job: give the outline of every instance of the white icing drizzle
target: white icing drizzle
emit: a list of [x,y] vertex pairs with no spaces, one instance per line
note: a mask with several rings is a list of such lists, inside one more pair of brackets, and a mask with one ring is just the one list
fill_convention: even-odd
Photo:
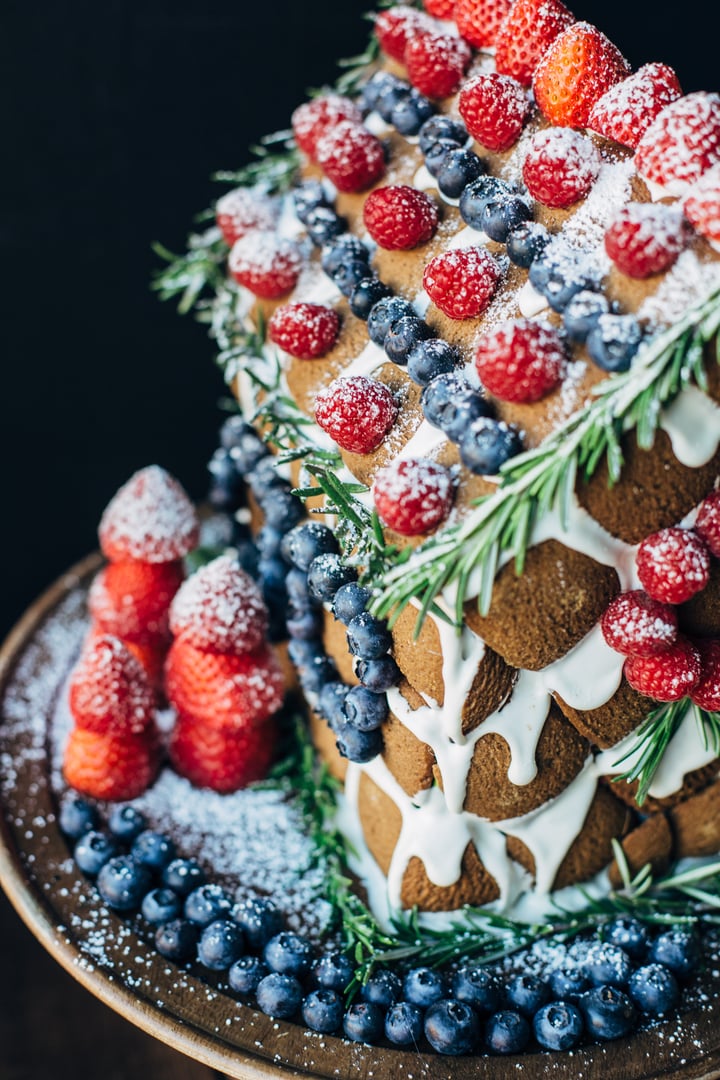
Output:
[[537,745],[550,709],[551,700],[542,681],[536,677],[536,673],[520,671],[510,697],[499,708],[483,721],[474,734],[478,738],[493,733],[500,735],[509,746],[511,758],[507,779],[514,785],[525,786],[537,777],[536,753]]
[[431,457],[447,440],[443,432],[431,425],[427,420],[423,419],[413,436],[404,446],[398,455],[398,459],[403,459],[417,457]]
[[690,386],[667,407],[662,410],[659,421],[660,428],[665,431],[670,439],[675,456],[684,465],[691,467],[699,467],[707,463],[717,451],[720,440],[720,410],[712,400],[696,386]]
[[388,362],[387,356],[381,347],[370,340],[364,348],[342,372],[342,377],[368,376]]
[[531,318],[546,310],[549,306],[547,301],[544,296],[536,290],[528,278],[517,294],[517,301],[519,310],[522,316],[526,318]]
[[569,706],[581,710],[588,710],[598,708],[609,700],[617,690],[621,682],[624,657],[610,648],[604,641],[600,625],[596,624],[586,636],[572,649],[562,657],[537,673],[548,691],[556,692]]
[[446,246],[446,250],[458,250],[477,246],[488,243],[489,238],[484,231],[478,230],[466,225],[450,238]]

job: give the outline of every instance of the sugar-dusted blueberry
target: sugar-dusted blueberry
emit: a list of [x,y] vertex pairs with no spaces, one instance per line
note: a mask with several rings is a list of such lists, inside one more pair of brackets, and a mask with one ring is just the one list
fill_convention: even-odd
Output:
[[330,276],[334,275],[339,268],[349,261],[359,261],[368,265],[370,253],[367,247],[358,237],[351,233],[345,233],[324,249],[321,256],[321,265],[324,272]]
[[366,109],[371,110],[375,109],[377,100],[381,93],[391,87],[406,85],[397,76],[385,71],[376,71],[363,85],[361,89],[361,100]]
[[319,206],[308,211],[304,223],[309,237],[314,246],[322,248],[345,233],[348,224],[332,207],[324,206]]
[[351,761],[358,763],[366,763],[374,759],[383,750],[383,738],[379,728],[368,730],[361,730],[343,718],[333,725],[338,752],[344,757]]
[[330,207],[330,202],[321,182],[317,180],[311,179],[305,181],[293,189],[292,194],[293,202],[296,214],[300,221],[304,223],[308,213],[318,207]]
[[348,693],[343,704],[343,714],[350,725],[360,731],[368,732],[379,728],[388,717],[388,708],[387,701],[384,695],[374,693],[362,686],[353,686]]
[[337,553],[339,549],[338,541],[332,531],[326,526],[318,522],[309,522],[296,526],[285,536],[282,547],[283,557],[294,566],[302,571],[307,572],[314,558],[322,554],[329,553]]
[[600,316],[589,332],[586,341],[587,350],[594,363],[603,370],[611,372],[620,372],[628,370],[642,340],[642,330],[637,319],[632,314],[616,314],[611,312]]
[[164,885],[172,889],[181,897],[185,897],[195,889],[205,883],[206,877],[205,872],[198,862],[192,858],[175,858],[163,869],[162,880]]
[[150,829],[145,829],[135,839],[132,845],[131,852],[137,863],[155,872],[161,872],[176,855],[176,849],[173,840],[166,835]]
[[406,1001],[399,1001],[390,1006],[385,1017],[385,1034],[387,1039],[396,1046],[417,1046],[423,1032],[423,1011],[419,1006]]
[[311,979],[316,986],[337,991],[339,993],[345,992],[353,976],[354,966],[348,954],[337,952],[324,952],[313,965],[311,971]]
[[312,945],[305,937],[289,931],[282,931],[270,939],[264,947],[263,956],[266,963],[272,972],[302,977],[309,971],[313,961],[313,952]]
[[452,980],[452,991],[455,998],[471,1006],[478,1012],[482,1014],[493,1013],[499,1009],[502,1001],[502,993],[501,988],[495,976],[485,968],[480,966],[464,966],[454,973]]
[[377,618],[366,610],[355,616],[347,626],[347,641],[350,652],[355,656],[363,660],[370,660],[379,659],[391,648],[393,639],[385,621]]
[[610,305],[606,296],[599,292],[591,290],[582,290],[573,296],[565,308],[563,314],[563,327],[569,339],[577,343],[584,343],[601,316],[608,313],[610,309]]
[[542,254],[550,239],[550,235],[546,227],[540,222],[528,220],[520,224],[511,230],[506,239],[506,249],[508,256],[513,263],[521,268],[528,269],[533,261]]
[[460,455],[463,465],[476,475],[496,475],[507,461],[521,452],[523,448],[521,434],[516,428],[502,421],[489,418],[479,418],[471,423],[459,442]]
[[210,923],[202,929],[198,945],[198,961],[212,971],[225,971],[245,952],[245,939],[241,928],[233,919],[221,918]]
[[58,823],[61,830],[68,838],[76,840],[85,833],[96,829],[99,822],[99,817],[96,807],[83,797],[71,791],[64,795],[59,807]]
[[290,637],[297,639],[314,639],[321,635],[323,626],[323,621],[321,612],[317,610],[303,611],[299,612],[291,605],[288,611],[285,626]]
[[369,276],[359,281],[350,294],[349,299],[349,305],[351,310],[356,317],[367,321],[374,306],[383,299],[392,296],[392,289],[376,277]]
[[590,990],[580,999],[579,1006],[583,1014],[588,1033],[601,1040],[611,1040],[625,1037],[634,1029],[637,1019],[636,1009],[631,999],[616,986],[598,986]]
[[437,170],[436,178],[440,192],[449,199],[459,199],[465,187],[485,172],[485,166],[482,160],[470,149],[458,148],[447,151],[443,157]]
[[477,1014],[468,1004],[454,999],[437,1001],[429,1007],[424,1016],[424,1033],[431,1045],[438,1053],[455,1056],[471,1053],[477,1046],[480,1036],[480,1025]]
[[361,660],[356,667],[356,673],[362,685],[374,693],[378,694],[386,691],[400,682],[402,674],[397,664],[392,656],[387,655],[371,660]]
[[113,835],[123,842],[133,842],[139,834],[147,828],[147,819],[143,813],[131,805],[127,804],[114,804],[108,815],[108,828]]
[[345,297],[349,297],[358,284],[372,275],[367,262],[356,258],[342,263],[337,268],[332,275],[332,280]]
[[406,1001],[421,1007],[426,1008],[447,995],[446,981],[442,974],[435,969],[424,967],[412,969],[404,976],[402,987],[403,995]]
[[393,85],[389,85],[382,90],[377,97],[375,104],[375,109],[383,120],[388,124],[392,123],[392,119],[395,109],[409,97],[410,93],[410,86],[405,83],[399,82]]
[[638,919],[628,915],[619,915],[605,924],[602,931],[604,939],[610,943],[619,946],[634,960],[640,960],[646,957],[650,937],[648,926]]
[[548,982],[531,973],[521,973],[510,979],[505,988],[505,995],[506,1001],[510,1008],[519,1012],[530,1019],[539,1008],[550,1000],[551,992]]
[[317,654],[310,662],[299,667],[298,676],[302,689],[306,694],[315,695],[319,694],[326,682],[337,680],[338,674],[335,664],[328,656]]
[[278,471],[277,462],[274,456],[267,456],[260,460],[251,472],[247,474],[246,481],[256,498],[264,502],[271,497],[270,493],[279,490],[290,491],[291,485]]
[[297,524],[304,515],[303,502],[289,491],[276,490],[270,499],[265,500],[263,507],[266,525],[281,532],[285,533]]
[[632,969],[632,963],[630,958],[624,950],[618,946],[606,941],[592,942],[586,952],[583,964],[583,970],[594,985],[600,985],[607,984],[622,987],[626,985]]
[[393,322],[385,336],[383,347],[388,358],[398,365],[405,365],[411,351],[419,342],[432,337],[432,331],[425,321],[416,315],[404,315]]
[[463,146],[468,140],[467,130],[462,122],[445,115],[435,115],[424,123],[419,132],[419,148],[424,155],[430,147],[440,139],[445,139],[459,147]]
[[468,385],[462,375],[452,372],[439,374],[431,380],[424,389],[421,398],[421,405],[424,416],[433,426],[441,428],[443,414],[453,407],[453,401],[464,393]]
[[196,926],[184,918],[174,918],[158,927],[155,934],[155,947],[160,955],[177,963],[183,963],[193,958],[196,953],[199,932]]
[[262,949],[270,939],[282,931],[284,923],[282,913],[269,897],[254,896],[242,899],[235,904],[232,910],[232,917],[242,929],[244,933],[249,946],[255,949]]
[[104,902],[115,911],[130,912],[139,908],[143,897],[150,889],[152,882],[151,872],[131,855],[117,855],[110,858],[101,868],[97,877],[97,888]]
[[669,968],[678,979],[685,980],[689,978],[700,964],[702,953],[699,936],[695,930],[690,928],[675,927],[662,932],[652,941],[648,953],[648,959],[652,962],[661,964]]
[[333,598],[332,607],[335,618],[347,627],[352,619],[367,609],[371,599],[371,591],[357,582],[349,582],[338,589]]
[[446,158],[451,152],[458,149],[458,145],[455,141],[445,138],[439,138],[430,145],[424,153],[425,157],[425,165],[429,173],[437,180],[437,177],[442,168]]
[[460,366],[461,362],[458,352],[452,345],[440,338],[430,338],[416,343],[409,352],[407,358],[407,373],[414,382],[423,387],[427,386],[432,379],[439,375],[453,371]]
[[599,269],[584,252],[579,252],[562,243],[554,243],[547,246],[540,256],[533,261],[529,269],[529,279],[531,284],[547,301],[551,308],[557,312],[562,312],[573,297],[582,290],[597,290],[600,284],[601,277]]
[[301,1012],[304,1023],[312,1030],[325,1034],[329,1034],[338,1030],[342,1025],[344,1010],[343,998],[337,991],[327,988],[318,988],[310,992],[302,1001]]
[[543,1005],[535,1014],[532,1021],[534,1035],[539,1045],[544,1049],[558,1051],[570,1049],[580,1042],[584,1029],[583,1017],[579,1009],[573,1003],[561,1001]]
[[533,215],[533,210],[527,199],[515,194],[507,194],[494,199],[486,203],[481,215],[482,229],[489,238],[500,243],[505,243],[511,231],[522,223],[530,221]]
[[389,969],[381,968],[374,971],[362,987],[361,996],[363,1001],[374,1003],[386,1009],[400,998],[402,994],[402,983],[397,974]]
[[290,1019],[296,1015],[301,1005],[303,994],[301,983],[292,975],[273,972],[260,979],[255,992],[257,1003],[262,1012],[271,1017],[282,1019]]
[[269,974],[269,969],[257,956],[242,956],[230,966],[227,976],[229,985],[236,993],[244,995],[251,995],[255,993],[261,980]]
[[342,711],[345,699],[351,687],[339,680],[334,680],[324,683],[319,692],[319,711],[333,729],[337,724],[346,722]]
[[505,1009],[494,1013],[488,1018],[485,1029],[485,1043],[488,1050],[495,1054],[514,1054],[521,1053],[525,1048],[530,1040],[531,1030],[528,1020],[520,1012]]
[[465,187],[460,196],[459,211],[464,222],[470,227],[479,231],[484,231],[483,216],[485,208],[490,202],[499,200],[510,196],[516,193],[513,186],[501,178],[483,174],[475,179]]
[[390,122],[403,136],[414,136],[418,134],[423,124],[435,114],[435,106],[430,100],[413,88],[408,95],[399,101],[391,111]]
[[394,296],[382,299],[370,310],[367,322],[369,338],[378,346],[383,347],[386,336],[392,325],[402,317],[407,316],[415,317],[417,313],[410,302],[398,296]]
[[579,967],[566,970],[559,968],[550,973],[549,978],[550,985],[553,996],[556,1000],[569,1001],[575,1003],[591,986],[590,981]]
[[319,607],[318,602],[310,595],[307,582],[307,573],[292,566],[286,573],[286,590],[289,602],[293,605],[296,611],[315,609]]
[[268,454],[268,450],[253,427],[245,421],[238,412],[226,418],[220,429],[219,436],[219,442],[222,447],[230,450],[243,452],[235,457],[237,463],[241,457],[248,461],[252,460],[252,464],[244,464],[240,471],[248,473],[260,459]]
[[143,897],[140,908],[142,916],[151,924],[158,925],[167,922],[180,916],[182,909],[182,900],[171,888],[163,887],[157,887],[152,889]]
[[492,417],[492,408],[488,402],[481,393],[466,384],[456,392],[442,409],[438,418],[440,428],[449,439],[455,442],[459,442],[469,427],[476,419]]
[[186,897],[184,907],[185,918],[199,927],[204,927],[219,918],[229,916],[233,906],[232,900],[228,893],[220,886],[214,883],[205,884],[194,890]]
[[82,834],[74,846],[73,857],[79,869],[86,875],[90,877],[95,877],[108,860],[117,853],[117,842],[108,832],[93,829]]
[[385,1013],[382,1007],[376,1004],[362,1001],[352,1004],[347,1010],[343,1018],[343,1029],[345,1036],[353,1041],[371,1044],[377,1042],[381,1037],[384,1031],[384,1025]]
[[678,1003],[680,996],[680,990],[676,977],[668,967],[659,963],[650,963],[634,970],[629,978],[628,993],[635,1004],[643,1013],[653,1016],[662,1016],[672,1011]]
[[320,601],[332,601],[335,594],[340,587],[357,578],[357,571],[352,567],[344,565],[340,555],[332,553],[316,556],[308,570],[308,586],[310,594]]

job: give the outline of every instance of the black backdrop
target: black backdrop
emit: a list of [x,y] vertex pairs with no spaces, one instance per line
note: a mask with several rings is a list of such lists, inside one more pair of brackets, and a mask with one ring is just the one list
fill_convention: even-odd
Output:
[[[361,17],[371,0],[244,3],[232,0],[42,0],[6,0],[0,26],[0,68],[4,161],[1,171],[0,236],[3,291],[0,438],[2,528],[0,634],[45,585],[94,545],[97,519],[108,498],[136,468],[157,461],[173,471],[197,498],[205,491],[204,465],[213,448],[222,386],[204,329],[157,300],[147,287],[156,261],[149,245],[156,239],[179,251],[193,216],[221,192],[208,178],[214,169],[239,167],[248,159],[246,147],[265,133],[283,127],[307,88],[335,78],[335,58],[360,51],[368,30]],[[677,4],[624,4],[617,0],[577,0],[575,13],[601,26],[636,66],[652,58],[674,63],[686,90],[717,85],[711,33],[701,25],[702,0],[690,0],[681,19]]]

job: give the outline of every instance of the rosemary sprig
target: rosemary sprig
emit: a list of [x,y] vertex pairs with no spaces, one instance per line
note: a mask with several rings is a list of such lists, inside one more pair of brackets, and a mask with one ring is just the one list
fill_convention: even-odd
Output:
[[242,186],[261,186],[270,194],[287,192],[296,180],[301,161],[300,155],[291,130],[283,130],[263,136],[259,143],[249,148],[256,159],[238,170],[222,170],[213,174],[214,181]]
[[168,265],[154,274],[150,287],[158,292],[161,300],[167,300],[179,297],[178,310],[181,314],[187,314],[206,295],[212,295],[224,286],[225,280],[224,266],[228,252],[228,248],[219,230],[213,227],[200,234],[191,234],[188,239],[188,249],[185,254],[176,255],[160,243],[153,243],[153,251]]

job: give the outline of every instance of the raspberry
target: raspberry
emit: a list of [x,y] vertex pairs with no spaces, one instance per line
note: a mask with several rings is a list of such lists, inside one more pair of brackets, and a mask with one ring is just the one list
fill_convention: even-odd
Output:
[[404,536],[413,536],[425,533],[439,525],[449,514],[454,498],[454,485],[449,469],[428,459],[409,458],[395,461],[379,471],[375,478],[372,490],[376,510],[385,525]]
[[376,189],[366,199],[363,212],[364,223],[372,237],[380,247],[386,250],[409,250],[429,241],[435,233],[438,223],[438,213],[436,205],[428,195],[407,185],[395,185]]
[[398,407],[390,390],[382,382],[366,376],[352,376],[337,379],[316,395],[315,418],[319,425],[343,450],[366,455],[379,447],[394,424],[398,414]]
[[685,529],[673,527],[660,530],[644,539],[638,549],[636,560],[638,577],[645,591],[653,598],[669,604],[681,604],[703,589],[708,584],[710,567],[710,553],[703,539],[695,533]]
[[427,13],[439,19],[446,20],[450,20],[453,16],[456,0],[423,0],[423,5]]
[[404,59],[410,82],[421,93],[431,98],[446,98],[458,89],[465,71],[469,65],[472,57],[471,49],[462,39],[448,34],[426,33],[410,40],[405,50]]
[[660,653],[652,656],[631,656],[625,661],[624,674],[631,687],[641,694],[662,702],[676,701],[690,694],[701,678],[701,659],[699,651],[685,638],[679,636],[676,642]]
[[302,265],[302,257],[298,245],[290,240],[282,239],[272,232],[258,231],[247,235],[234,244],[229,254],[228,265],[230,272],[237,282],[260,299],[276,299],[291,291],[297,282]]
[[559,0],[514,0],[509,13],[497,33],[495,44],[495,64],[497,72],[511,76],[525,86],[530,86],[535,69],[542,56],[557,36],[574,22],[575,18]]
[[338,190],[342,192],[356,193],[364,190],[381,178],[385,171],[385,158],[382,144],[370,131],[361,124],[343,121],[319,139],[316,150],[318,163]]
[[601,627],[604,639],[611,648],[623,654],[646,657],[656,655],[676,642],[678,634],[678,624],[677,615],[673,607],[653,599],[641,590],[632,590],[620,594],[609,604],[601,620]]
[[356,124],[362,124],[362,113],[356,104],[349,98],[336,94],[316,98],[299,106],[292,114],[292,127],[297,144],[311,159],[315,160],[318,140],[328,131],[342,121],[349,121]]
[[536,102],[541,111],[552,124],[573,127],[586,127],[592,107],[609,88],[630,74],[630,67],[616,46],[595,27],[586,22],[575,22],[556,37],[538,62],[533,78],[533,90]]
[[381,49],[389,56],[398,61],[403,63],[405,49],[409,41],[417,35],[434,30],[435,23],[425,14],[408,6],[397,6],[378,13],[375,19],[374,31]]
[[273,230],[277,216],[273,202],[263,193],[242,187],[232,190],[220,198],[216,204],[216,222],[222,233],[225,241],[229,247],[251,230]]
[[686,217],[692,224],[700,235],[706,238],[715,248],[720,249],[720,164],[708,170],[690,189],[683,205],[683,209]]
[[720,639],[698,639],[694,643],[700,655],[701,663],[701,676],[699,681],[694,687],[690,695],[693,702],[701,708],[713,712],[720,711]]
[[511,7],[511,0],[457,0],[453,15],[459,32],[463,38],[476,48],[480,48],[494,45],[499,31]]
[[234,556],[219,556],[199,569],[185,581],[173,601],[170,612],[170,628],[175,638],[196,648],[221,653],[250,653],[263,643],[268,627],[268,612],[260,590],[250,576],[239,566]]
[[550,325],[524,317],[500,323],[481,338],[475,356],[475,364],[482,384],[489,392],[504,401],[519,402],[538,401],[558,385],[565,371],[567,356],[560,333]]
[[268,721],[256,728],[249,727],[230,733],[212,727],[180,714],[173,729],[169,747],[169,755],[176,771],[197,786],[228,794],[266,776],[274,755],[277,743],[277,733],[274,721]]
[[229,731],[261,723],[281,707],[284,690],[284,679],[278,662],[270,647],[263,645],[253,652],[240,655],[218,653],[197,649],[181,640],[176,640],[169,651],[166,666],[166,695],[178,712],[186,713],[200,722],[220,730]]
[[607,90],[594,105],[590,113],[587,126],[607,138],[634,149],[649,126],[662,109],[680,96],[682,92],[676,73],[667,65],[660,63],[649,63],[640,68],[636,72]]
[[506,75],[494,73],[478,75],[466,82],[459,95],[458,105],[460,113],[471,135],[488,150],[502,151],[508,149],[517,141],[529,113],[530,103],[520,83]]
[[72,673],[69,688],[69,707],[77,726],[96,732],[119,734],[141,734],[152,724],[155,696],[142,666],[118,638],[108,635],[100,635],[87,645]]
[[629,203],[616,212],[606,230],[604,241],[606,252],[620,271],[633,278],[640,279],[668,269],[675,261],[688,242],[689,234],[681,211],[677,208],[662,204],[642,203]]
[[699,507],[694,530],[703,540],[714,557],[720,557],[720,491],[713,491],[703,500]]
[[647,129],[638,143],[634,161],[637,172],[645,182],[662,186],[664,195],[684,195],[690,185],[720,159],[720,94],[697,92],[677,99],[663,109]]
[[568,128],[559,127],[540,131],[530,139],[523,166],[523,178],[531,195],[545,205],[553,208],[570,206],[588,193],[599,174],[601,162],[599,152],[590,139]]
[[64,753],[63,770],[66,781],[73,788],[90,797],[103,800],[129,800],[137,797],[147,790],[155,778],[160,764],[160,756],[157,742],[153,736],[125,734],[121,737],[77,727],[70,732]]
[[170,604],[184,578],[182,562],[148,563],[138,561],[110,563],[96,577],[89,591],[88,602],[89,611],[103,631],[128,641],[157,646],[168,638],[168,612]]
[[458,320],[477,317],[486,309],[495,292],[501,275],[500,266],[485,247],[473,247],[446,252],[431,259],[424,270],[423,285],[431,299],[441,311],[450,318]]
[[288,354],[299,359],[314,359],[324,356],[334,345],[339,334],[340,318],[335,310],[320,304],[302,302],[289,304],[276,309],[267,325],[270,339]]
[[140,560],[150,563],[160,563],[181,559],[196,546],[199,534],[199,525],[196,510],[180,484],[161,467],[153,465],[136,472],[117,492],[104,511],[99,526],[99,540],[103,552],[110,561]]

